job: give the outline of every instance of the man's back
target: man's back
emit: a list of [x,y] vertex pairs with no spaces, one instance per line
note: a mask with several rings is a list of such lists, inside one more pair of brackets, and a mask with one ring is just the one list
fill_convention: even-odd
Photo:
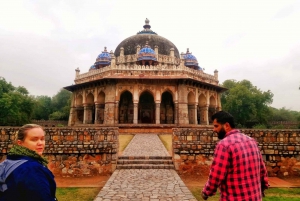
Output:
[[268,184],[267,173],[262,157],[255,140],[241,133],[237,130],[232,130],[226,134],[226,137],[218,143],[215,151],[214,160],[211,168],[210,177],[204,188],[206,193],[210,196],[219,186],[221,191],[221,200],[228,200],[232,201],[235,200],[239,201],[243,200],[252,201],[262,200],[262,188],[267,188]]

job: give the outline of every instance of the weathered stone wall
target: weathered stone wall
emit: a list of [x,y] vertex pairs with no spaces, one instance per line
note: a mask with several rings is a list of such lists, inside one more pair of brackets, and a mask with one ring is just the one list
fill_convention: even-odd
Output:
[[[102,127],[100,128],[45,128],[46,136],[46,145],[44,155],[49,161],[48,167],[53,172],[55,176],[70,176],[75,177],[86,176],[103,175],[112,173],[114,171],[116,164],[118,149],[118,128],[114,127]],[[15,135],[19,128],[15,127],[0,127],[0,161],[4,160],[9,150],[13,145]]]
[[68,121],[51,120],[32,120],[31,123],[40,125],[44,127],[63,127],[68,125]]
[[[269,176],[294,176],[292,175],[300,176],[300,130],[268,130],[266,129],[262,130],[246,129],[240,131],[247,135],[256,139],[268,169]],[[218,141],[217,134],[213,133],[212,129],[182,128],[173,129],[173,150],[175,166],[179,173],[202,174],[208,174],[210,166],[212,162],[215,146]]]

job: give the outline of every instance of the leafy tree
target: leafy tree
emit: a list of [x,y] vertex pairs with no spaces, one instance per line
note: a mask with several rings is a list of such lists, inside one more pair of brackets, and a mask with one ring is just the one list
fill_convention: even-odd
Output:
[[29,123],[31,119],[33,110],[34,102],[33,98],[32,97],[28,95],[28,90],[24,87],[14,87],[11,83],[7,83],[5,79],[1,77],[0,78],[0,125],[5,126],[19,126],[26,123]]
[[270,115],[270,111],[268,105],[272,103],[273,99],[273,95],[270,91],[264,92],[259,89],[255,86],[253,86],[251,82],[247,80],[238,81],[232,80],[227,80],[223,82],[223,87],[227,88],[228,90],[222,94],[221,98],[222,106],[224,110],[229,112],[236,118],[236,123],[245,126],[247,121],[256,121],[257,123],[264,124],[266,123],[269,115]]
[[49,115],[52,113],[51,102],[51,97],[45,96],[37,96],[35,99],[35,105],[33,113],[33,119],[40,120],[47,120],[49,119]]
[[72,93],[64,89],[62,89],[52,98],[52,102],[51,105],[53,113],[51,115],[50,113],[49,119],[54,120],[68,120],[70,109],[71,97]]

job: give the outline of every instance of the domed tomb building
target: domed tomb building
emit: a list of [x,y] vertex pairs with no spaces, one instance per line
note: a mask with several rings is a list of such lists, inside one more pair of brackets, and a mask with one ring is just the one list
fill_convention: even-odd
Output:
[[108,52],[106,46],[102,53],[97,57],[95,62],[90,68],[88,72],[80,74],[80,70],[76,68],[75,84],[64,88],[73,92],[69,121],[69,126],[77,126],[89,124],[102,125],[100,124],[119,126],[124,125],[132,126],[136,125],[145,127],[153,125],[161,126],[166,125],[172,126],[188,124],[201,125],[208,125],[211,115],[221,109],[220,95],[225,89],[219,85],[218,76],[218,71],[214,70],[214,75],[206,74],[199,65],[195,56],[190,53],[188,48],[186,53],[179,54],[177,47],[170,41],[151,30],[148,19],[146,19],[144,29],[136,34],[122,41],[116,48],[114,52]]

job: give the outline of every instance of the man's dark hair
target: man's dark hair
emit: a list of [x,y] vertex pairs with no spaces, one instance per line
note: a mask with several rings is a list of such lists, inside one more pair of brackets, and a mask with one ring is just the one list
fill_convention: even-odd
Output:
[[227,123],[225,122],[230,123],[228,124],[232,127],[230,128],[235,128],[234,118],[233,117],[230,113],[224,111],[220,111],[216,113],[211,117],[211,118],[213,122],[215,118],[217,122],[223,124]]

